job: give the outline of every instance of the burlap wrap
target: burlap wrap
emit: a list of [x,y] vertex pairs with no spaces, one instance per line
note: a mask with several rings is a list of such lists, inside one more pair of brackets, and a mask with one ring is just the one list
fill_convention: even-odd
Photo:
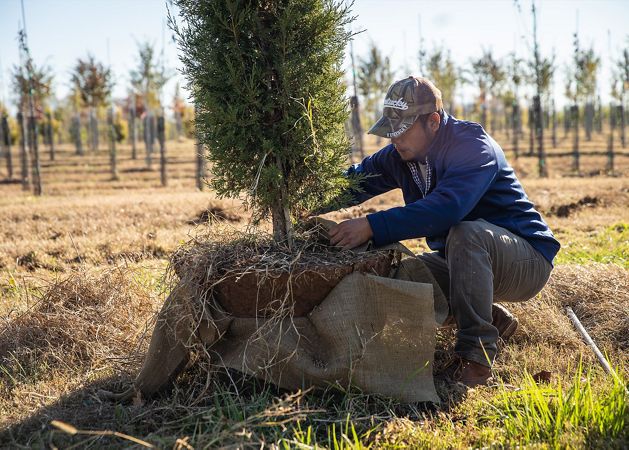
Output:
[[366,393],[387,395],[402,402],[439,402],[432,376],[436,325],[442,323],[447,314],[447,302],[429,270],[417,258],[405,258],[390,278],[354,273],[347,276],[337,285],[321,304],[305,317],[287,317],[281,320],[229,317],[217,310],[207,311],[200,322],[183,313],[192,298],[184,289],[175,289],[160,312],[143,368],[135,381],[135,388],[145,396],[152,394],[167,384],[187,362],[190,343],[201,341],[209,351],[212,363],[239,370],[289,389],[337,384],[347,388],[350,384]]

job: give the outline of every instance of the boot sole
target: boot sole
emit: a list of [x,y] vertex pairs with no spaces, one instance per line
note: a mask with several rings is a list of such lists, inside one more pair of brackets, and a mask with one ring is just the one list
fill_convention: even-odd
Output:
[[514,334],[517,329],[518,325],[518,321],[515,317],[512,322],[503,330],[499,337],[505,342]]

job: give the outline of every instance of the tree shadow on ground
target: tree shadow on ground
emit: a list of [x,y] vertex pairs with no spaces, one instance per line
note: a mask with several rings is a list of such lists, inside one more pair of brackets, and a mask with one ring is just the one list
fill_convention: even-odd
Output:
[[[436,384],[445,402],[439,408],[431,404],[401,405],[392,400],[345,390],[337,386],[321,390],[310,390],[305,393],[288,392],[233,370],[218,371],[213,378],[211,389],[199,395],[202,400],[193,405],[187,404],[193,385],[199,386],[199,379],[203,377],[202,369],[192,368],[179,378],[174,387],[146,402],[122,404],[103,399],[99,391],[121,392],[133,382],[129,375],[110,376],[84,385],[54,402],[39,409],[29,416],[0,431],[0,448],[85,448],[91,446],[98,448],[127,448],[133,443],[123,437],[110,435],[71,435],[52,426],[50,421],[57,420],[83,431],[99,431],[123,433],[146,441],[160,448],[171,447],[180,439],[200,433],[203,443],[215,439],[217,445],[234,444],[236,431],[252,430],[254,441],[274,442],[292,432],[290,424],[302,419],[305,424],[337,423],[339,431],[348,417],[372,417],[368,426],[381,425],[396,417],[405,417],[412,420],[419,420],[443,408],[447,409],[464,397],[446,385]],[[274,421],[288,420],[283,427],[265,425]]]
[[[125,428],[125,420],[128,415],[123,406],[115,403],[101,400],[97,394],[99,390],[115,390],[132,381],[128,376],[117,375],[98,380],[82,386],[52,403],[37,410],[32,414],[0,431],[0,448],[18,448],[23,446],[30,448],[65,448],[70,445],[76,444],[78,440],[61,431],[57,430],[49,424],[53,420],[58,420],[72,425],[80,429],[120,430]],[[105,440],[97,445],[101,448],[110,438]],[[91,436],[90,441],[96,440]]]

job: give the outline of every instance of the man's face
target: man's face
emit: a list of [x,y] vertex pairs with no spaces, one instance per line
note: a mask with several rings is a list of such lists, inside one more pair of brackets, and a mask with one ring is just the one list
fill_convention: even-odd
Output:
[[418,120],[405,132],[399,136],[391,138],[391,142],[395,147],[402,160],[406,162],[424,160],[428,149],[433,140],[439,128],[440,122],[439,113],[433,113],[429,118],[425,126]]

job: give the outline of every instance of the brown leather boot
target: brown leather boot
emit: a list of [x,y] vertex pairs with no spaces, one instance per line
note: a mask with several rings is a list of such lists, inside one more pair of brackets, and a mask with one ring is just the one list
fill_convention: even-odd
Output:
[[461,383],[470,388],[478,386],[486,386],[491,376],[491,368],[483,365],[476,362],[458,357],[459,361],[458,365],[454,370],[451,379],[457,383]]
[[504,307],[495,303],[492,306],[492,325],[497,328],[501,339],[506,342],[515,332],[518,326],[518,319]]
[[454,382],[461,383],[470,388],[482,385],[487,385],[489,380],[491,377],[491,368],[473,361],[464,359],[457,355],[455,355],[454,359],[449,363],[444,372],[445,378],[447,378]]

